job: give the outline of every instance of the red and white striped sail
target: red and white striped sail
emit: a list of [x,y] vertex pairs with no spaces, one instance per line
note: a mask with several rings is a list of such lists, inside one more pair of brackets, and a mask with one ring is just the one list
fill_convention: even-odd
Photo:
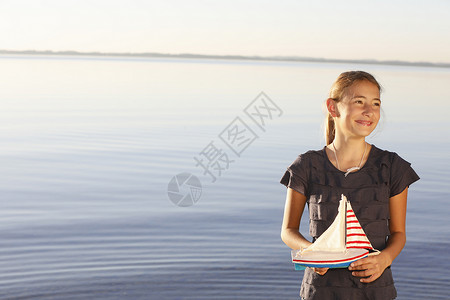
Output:
[[360,224],[353,210],[349,201],[347,201],[346,216],[346,249],[356,249],[354,248],[375,250],[367,237]]

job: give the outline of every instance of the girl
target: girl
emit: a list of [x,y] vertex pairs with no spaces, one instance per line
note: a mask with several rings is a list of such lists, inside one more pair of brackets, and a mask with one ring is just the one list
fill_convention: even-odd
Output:
[[354,262],[348,268],[306,268],[299,296],[305,299],[384,299],[394,299],[396,294],[390,266],[401,251],[406,242],[405,227],[406,209],[408,186],[419,179],[410,164],[395,153],[380,149],[373,145],[366,143],[365,139],[376,127],[380,118],[380,85],[371,74],[361,71],[341,73],[332,87],[326,103],[328,114],[326,121],[326,147],[317,151],[309,151],[299,156],[288,168],[280,182],[287,187],[287,196],[281,234],[282,241],[292,249],[302,249],[312,244],[299,231],[300,221],[306,202],[309,208],[310,224],[309,232],[314,241],[329,227],[337,214],[339,201],[342,193],[350,201],[355,213],[374,248],[380,250],[380,254],[367,257]]

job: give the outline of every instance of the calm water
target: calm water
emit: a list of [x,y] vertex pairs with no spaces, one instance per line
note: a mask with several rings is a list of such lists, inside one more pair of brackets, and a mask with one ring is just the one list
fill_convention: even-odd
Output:
[[[293,271],[288,248],[281,241],[279,235],[286,191],[279,181],[286,168],[300,152],[323,147],[321,131],[322,115],[321,105],[333,80],[340,72],[350,69],[364,69],[376,75],[384,86],[383,103],[384,114],[380,129],[368,140],[381,148],[396,151],[413,165],[422,179],[410,187],[407,222],[408,244],[392,266],[400,299],[449,299],[450,263],[447,254],[449,246],[450,147],[448,122],[450,69],[331,64],[196,60],[2,56],[0,60],[0,123],[0,299],[297,299],[303,272]],[[169,200],[167,189],[171,178],[184,171],[198,177],[202,185],[201,198],[193,207],[178,207]],[[219,136],[237,116],[258,136],[239,156],[230,151]],[[211,141],[234,161],[213,182],[194,161]],[[263,90],[284,113],[265,122],[264,132],[243,111]],[[307,222],[302,222],[301,230],[307,235]]]

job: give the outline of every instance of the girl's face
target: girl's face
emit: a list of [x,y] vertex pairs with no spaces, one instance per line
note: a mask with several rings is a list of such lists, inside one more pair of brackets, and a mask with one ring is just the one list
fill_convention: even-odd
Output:
[[380,108],[381,104],[380,97],[380,92],[377,86],[367,80],[355,82],[355,83],[349,87],[343,99],[339,102],[337,102],[337,117],[335,118],[336,130],[348,137],[360,138],[368,136],[376,127],[380,118]]

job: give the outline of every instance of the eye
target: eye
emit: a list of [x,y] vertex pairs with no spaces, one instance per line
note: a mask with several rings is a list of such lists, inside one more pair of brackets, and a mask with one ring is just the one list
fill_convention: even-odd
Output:
[[355,100],[355,103],[360,104],[364,103],[363,102],[362,100]]
[[381,103],[379,102],[374,102],[373,105],[379,107],[381,106]]

